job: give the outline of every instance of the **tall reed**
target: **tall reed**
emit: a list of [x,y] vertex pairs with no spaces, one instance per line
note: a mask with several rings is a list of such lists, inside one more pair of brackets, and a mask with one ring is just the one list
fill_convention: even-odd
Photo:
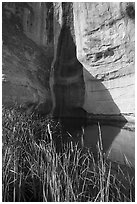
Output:
[[[132,201],[134,201],[134,176],[132,177],[124,172],[120,165],[116,165],[118,170],[114,171],[114,164],[108,161],[107,160],[103,151],[103,148],[101,136],[101,128],[98,123],[99,133],[99,140],[97,146],[98,158],[94,159],[94,154],[89,149],[83,148],[79,148],[79,145],[71,141],[63,145],[62,146],[62,152],[57,152],[54,137],[62,137],[60,129],[61,127],[59,123],[49,118],[42,118],[32,115],[28,116],[15,109],[11,109],[11,110],[3,108],[3,150],[2,173],[2,178],[3,182],[2,189],[3,202],[27,202],[31,201],[45,202],[49,201],[58,202],[81,202],[85,201],[90,202]],[[125,178],[122,180],[119,178]]]

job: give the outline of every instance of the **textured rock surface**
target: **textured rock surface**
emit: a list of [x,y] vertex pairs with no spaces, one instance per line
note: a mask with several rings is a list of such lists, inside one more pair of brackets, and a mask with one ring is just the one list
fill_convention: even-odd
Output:
[[[48,48],[48,44],[46,44],[47,47],[41,49],[37,44],[44,46],[44,42],[38,40],[43,39],[34,33],[33,39],[36,43],[29,39],[25,34],[27,30],[24,31],[24,27],[25,23],[23,21],[25,15],[26,11],[33,12],[33,8],[31,11],[31,7],[26,8],[26,4],[22,6],[19,2],[16,6],[16,10],[13,2],[13,5],[4,4],[3,13],[3,50],[2,48],[3,54],[3,86],[2,84],[3,92],[3,105],[7,106],[20,105],[24,110],[31,111],[37,109],[43,113],[49,113],[52,105],[49,84],[50,67],[53,59],[53,50],[51,51],[51,45],[49,49]],[[33,5],[36,8],[35,2]],[[18,7],[18,13],[16,11]],[[21,12],[19,9],[22,9]],[[22,18],[21,15],[24,15]]]
[[[12,19],[12,24],[16,25],[19,28],[24,32],[26,36],[41,46],[48,47],[53,45],[53,3],[47,2],[48,3],[40,2],[36,2],[31,3],[25,2],[16,2],[9,3],[11,2],[5,2],[7,3],[3,3],[4,12],[8,18]],[[13,21],[14,18],[14,23]]]
[[[76,53],[75,38],[74,34],[73,15],[73,4],[71,3],[58,3],[54,4],[57,9],[54,15],[54,22],[55,44],[55,50],[54,57],[53,70],[53,74],[51,77],[51,81],[54,77],[54,82],[52,82],[54,97],[55,102],[54,113],[56,116],[65,117],[68,111],[65,109],[72,107],[79,107],[83,105],[84,99],[84,90],[83,69],[82,64],[77,60]],[[56,29],[57,27],[57,31],[56,33]]]
[[76,40],[77,50],[77,56],[79,60],[83,65],[84,78],[86,89],[85,94],[84,107],[89,113],[100,114],[114,114],[119,115],[120,113],[125,114],[134,114],[134,83],[134,70],[135,38],[134,5],[126,3],[107,3],[103,2],[91,3],[83,3],[74,3],[74,23]]
[[[135,26],[135,16],[134,3],[104,2],[89,3],[83,2],[71,3],[67,2],[45,3],[33,3],[22,2],[18,3],[5,3],[4,10],[5,17],[3,19],[3,72],[4,76],[3,89],[3,103],[19,101],[24,104],[32,104],[36,106],[39,104],[45,104],[47,100],[51,101],[49,89],[49,71],[50,73],[50,86],[54,112],[58,115],[64,115],[67,108],[82,107],[89,113],[96,115],[98,119],[103,116],[108,117],[124,115],[115,120],[124,120],[125,117],[128,120],[133,120],[134,112],[134,80]],[[50,69],[52,61],[52,69]]]
[[53,98],[55,110],[61,115],[67,107],[83,107],[86,111],[94,116],[94,118],[98,120],[103,118],[108,120],[109,116],[116,121],[120,120],[125,121],[133,121],[134,111],[135,113],[134,96],[134,75],[135,33],[135,12],[133,3],[106,3],[102,2],[92,3],[94,2],[87,3],[76,2],[78,3],[58,3],[54,4],[56,12],[54,14],[54,31],[55,35],[54,42],[54,46],[55,50],[54,55],[53,70],[54,74],[54,82],[52,82],[54,96]]

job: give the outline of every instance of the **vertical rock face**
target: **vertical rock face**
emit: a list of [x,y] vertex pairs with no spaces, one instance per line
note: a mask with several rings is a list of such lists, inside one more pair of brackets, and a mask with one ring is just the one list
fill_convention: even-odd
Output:
[[25,35],[36,43],[41,46],[48,47],[50,43],[52,47],[53,43],[53,3],[48,2],[46,3],[39,2],[35,3],[36,2],[31,3],[23,2],[19,2],[15,3],[14,2],[10,3],[3,3],[3,7],[5,11],[8,18],[13,20],[14,19],[16,21],[12,22],[12,23],[22,30]]
[[31,9],[26,9],[24,10],[23,21],[23,29],[25,33],[27,36],[28,37],[38,44],[38,45],[47,47],[48,45],[53,43],[53,4],[48,2],[49,3],[39,2],[35,3],[29,3]]
[[8,104],[12,103],[27,104],[38,107],[41,104],[44,108],[50,106],[51,108],[51,98],[52,98],[54,114],[58,116],[65,116],[72,112],[73,108],[78,108],[82,107],[89,113],[100,115],[113,115],[117,116],[121,114],[124,116],[134,114],[134,68],[135,38],[134,34],[135,30],[135,12],[134,3],[94,2],[85,3],[79,2],[75,3],[63,2],[58,2],[54,3],[46,2],[29,3],[25,2],[15,3],[3,3],[3,74],[4,78],[3,83],[3,102]]
[[[62,15],[58,16],[55,12],[54,23],[54,29],[59,28],[59,32],[55,36],[55,55],[53,67],[54,83],[53,88],[55,104],[54,114],[57,116],[64,117],[69,116],[69,111],[67,110],[68,108],[82,106],[84,102],[84,90],[83,69],[82,64],[77,60],[76,53],[75,39],[73,21],[73,4],[71,3],[61,3],[63,4],[58,4],[61,12],[59,13]],[[56,33],[56,30],[53,31]]]
[[53,13],[51,8],[52,4],[50,3],[33,3],[19,2],[17,3],[3,3],[3,44],[3,86],[2,84],[3,92],[3,105],[8,106],[14,106],[15,104],[30,112],[36,109],[42,113],[49,113],[51,109],[52,104],[49,83],[49,79],[51,63],[53,59]]
[[54,108],[63,114],[65,107],[82,107],[89,113],[105,116],[114,115],[123,120],[127,115],[134,116],[134,57],[135,49],[135,38],[134,34],[135,30],[135,9],[133,3],[106,3],[102,2],[92,3],[84,3],[79,2],[75,3],[56,3],[57,12],[54,16],[54,37],[55,42],[54,63],[53,62],[54,82],[53,88],[54,96]]
[[77,57],[82,64],[83,68],[85,87],[85,97],[83,106],[89,113],[100,114],[113,114],[117,115],[121,114],[134,114],[134,76],[135,32],[135,12],[133,3],[108,3],[103,2],[91,3],[77,3],[79,2],[73,4],[74,8],[73,12],[74,14],[74,27],[76,39]]

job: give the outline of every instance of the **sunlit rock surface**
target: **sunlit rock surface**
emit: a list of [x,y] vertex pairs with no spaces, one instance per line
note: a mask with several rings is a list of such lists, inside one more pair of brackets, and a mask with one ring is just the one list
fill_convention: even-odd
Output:
[[134,16],[135,18],[134,4],[122,3],[117,2],[117,3],[112,2],[110,3],[101,2],[91,3],[73,3],[74,9],[74,24],[76,40],[77,53],[77,57],[82,64],[83,65],[84,79],[86,89],[85,94],[84,107],[88,112],[96,114],[113,114],[118,115],[121,113],[125,115],[128,114],[134,114],[134,86],[135,82],[134,79],[135,43],[135,27]]

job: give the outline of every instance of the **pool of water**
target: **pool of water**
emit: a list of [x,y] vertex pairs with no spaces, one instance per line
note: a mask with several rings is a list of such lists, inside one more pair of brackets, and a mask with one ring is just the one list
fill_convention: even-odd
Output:
[[[100,128],[101,132],[101,136],[103,145],[103,149],[106,154],[107,158],[114,162],[117,162],[121,164],[131,165],[133,168],[135,165],[135,133],[134,131],[130,131],[126,129],[121,128],[108,125],[101,125]],[[85,129],[84,136],[83,141],[84,139],[84,147],[86,147],[90,148],[92,152],[96,154],[97,150],[97,143],[99,139],[99,129],[98,125],[90,125],[92,126],[87,126]]]

